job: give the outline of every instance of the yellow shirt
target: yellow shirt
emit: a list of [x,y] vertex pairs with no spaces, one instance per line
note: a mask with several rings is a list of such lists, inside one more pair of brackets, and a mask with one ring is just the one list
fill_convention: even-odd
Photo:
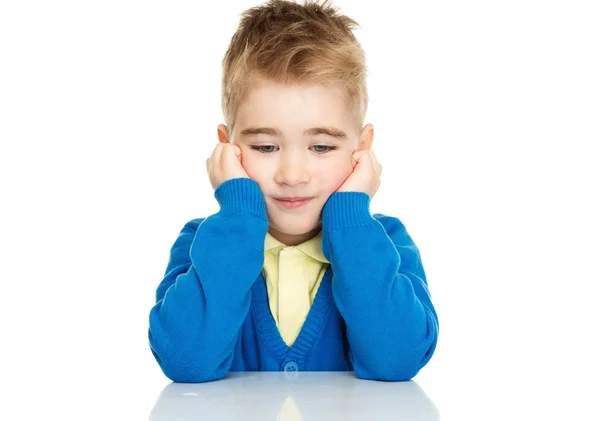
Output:
[[324,256],[322,250],[322,231],[316,236],[296,246],[287,246],[276,239],[268,231],[265,240],[265,252],[263,270],[263,275],[266,281],[270,309],[282,337],[288,346],[292,345],[300,331],[315,297],[324,274],[330,262]]

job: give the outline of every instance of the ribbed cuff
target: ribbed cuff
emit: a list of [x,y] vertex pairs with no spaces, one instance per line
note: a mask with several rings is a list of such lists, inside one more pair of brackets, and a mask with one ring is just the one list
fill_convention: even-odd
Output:
[[249,178],[242,177],[228,180],[219,185],[213,194],[220,206],[220,214],[230,214],[238,212],[248,212],[253,215],[267,221],[266,205],[263,194],[259,187],[257,182]]
[[329,229],[338,229],[368,225],[377,222],[371,215],[369,209],[370,201],[370,197],[367,193],[361,192],[335,192],[330,196],[323,209],[322,216],[322,223],[324,228]]

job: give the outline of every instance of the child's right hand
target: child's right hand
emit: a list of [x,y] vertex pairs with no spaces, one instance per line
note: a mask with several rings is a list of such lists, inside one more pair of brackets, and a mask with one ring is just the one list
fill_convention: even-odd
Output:
[[237,146],[227,143],[219,142],[216,146],[210,158],[206,159],[206,165],[211,184],[215,190],[219,185],[228,180],[236,178],[250,178],[241,163],[241,149]]

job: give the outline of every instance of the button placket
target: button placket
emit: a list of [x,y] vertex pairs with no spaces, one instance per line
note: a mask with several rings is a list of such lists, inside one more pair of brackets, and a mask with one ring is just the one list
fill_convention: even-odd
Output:
[[283,367],[283,371],[288,372],[294,372],[299,371],[299,367],[298,363],[294,360],[292,360],[287,362],[286,362],[284,366]]

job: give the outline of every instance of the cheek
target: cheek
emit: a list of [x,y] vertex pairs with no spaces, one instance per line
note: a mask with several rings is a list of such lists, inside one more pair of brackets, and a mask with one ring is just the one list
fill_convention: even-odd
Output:
[[[251,179],[260,179],[262,174],[264,173],[264,162],[261,166],[260,160],[255,159],[248,154],[242,152],[242,158],[241,160],[242,166]],[[261,172],[261,167],[263,169]]]
[[350,161],[341,162],[335,163],[328,167],[322,174],[321,180],[323,185],[327,186],[327,190],[335,191],[347,178],[352,172],[352,165]]

